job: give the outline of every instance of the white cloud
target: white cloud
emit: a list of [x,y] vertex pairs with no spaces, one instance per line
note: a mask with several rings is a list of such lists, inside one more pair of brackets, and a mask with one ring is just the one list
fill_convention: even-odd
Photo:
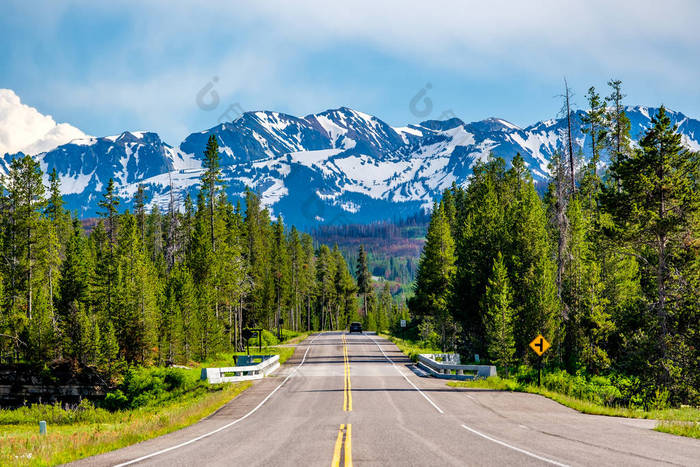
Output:
[[[512,93],[511,106],[525,105],[520,94],[543,87],[557,93],[563,76],[580,89],[603,84],[610,77],[623,79],[631,103],[658,104],[658,95],[675,108],[700,102],[696,84],[700,78],[700,30],[695,23],[700,14],[700,2],[676,0],[558,1],[421,2],[361,0],[351,2],[260,0],[192,2],[172,0],[100,2],[69,0],[39,7],[26,0],[21,3],[32,23],[30,44],[60,42],[61,27],[78,12],[87,24],[104,17],[128,25],[114,41],[73,55],[70,43],[51,51],[59,72],[53,74],[30,53],[17,54],[21,59],[11,67],[43,78],[31,96],[41,95],[57,109],[83,113],[102,122],[114,115],[112,132],[122,131],[125,119],[132,126],[158,131],[172,145],[187,134],[215,124],[228,104],[240,101],[244,108],[288,111],[296,115],[342,105],[361,108],[386,91],[386,84],[372,75],[357,77],[357,89],[352,89],[352,79],[338,83],[331,64],[314,63],[314,57],[327,51],[357,49],[356,62],[361,63],[367,48],[410,65],[405,68],[420,71],[406,76],[420,86],[424,85],[423,70],[436,85],[442,74],[457,81],[463,79],[501,86],[501,93]],[[215,75],[221,78],[216,88],[222,99],[221,108],[208,113],[194,105],[195,93]],[[80,80],[60,68],[80,69]],[[698,109],[684,107],[677,109],[695,115]],[[78,120],[83,128],[90,128],[90,121]],[[405,109],[409,95],[397,105]]]
[[88,137],[82,131],[66,123],[57,124],[51,116],[42,114],[32,107],[21,103],[20,98],[10,89],[0,89],[0,154],[22,152],[33,155],[42,152],[50,150],[73,139]]

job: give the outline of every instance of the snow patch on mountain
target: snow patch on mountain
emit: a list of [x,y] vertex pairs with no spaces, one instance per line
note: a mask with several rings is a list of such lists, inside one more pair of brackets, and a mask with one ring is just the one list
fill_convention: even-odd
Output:
[[[237,119],[191,135],[175,148],[163,142],[157,134],[146,131],[133,131],[100,138],[83,135],[35,156],[45,174],[56,168],[68,208],[84,216],[95,216],[98,210],[97,204],[110,177],[115,180],[122,209],[132,207],[134,195],[142,184],[151,203],[166,209],[172,198],[180,206],[187,195],[196,197],[203,171],[203,154],[208,138],[214,135],[219,145],[222,176],[227,196],[233,200],[243,198],[247,188],[254,190],[272,213],[301,228],[319,223],[365,222],[411,214],[422,208],[428,208],[452,184],[466,186],[476,164],[487,161],[491,154],[503,157],[508,165],[517,152],[521,154],[536,183],[543,186],[549,179],[549,162],[555,153],[564,149],[566,119],[551,119],[521,128],[499,117],[468,123],[457,118],[441,121],[433,120],[394,128],[376,117],[345,107],[340,107],[301,118],[278,112],[263,111],[247,112]],[[700,150],[700,122],[678,112],[668,111],[689,150]],[[631,122],[631,136],[635,142],[643,135],[657,109],[637,106],[625,109]],[[574,139],[586,158],[590,152],[590,141],[581,130],[582,110],[573,113]],[[6,171],[14,154],[0,156],[0,173]],[[3,127],[0,119],[0,145]],[[608,162],[604,154],[601,167]]]

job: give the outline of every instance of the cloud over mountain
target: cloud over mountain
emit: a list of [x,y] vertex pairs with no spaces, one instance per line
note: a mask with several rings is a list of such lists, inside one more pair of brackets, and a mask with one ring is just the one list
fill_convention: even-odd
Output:
[[11,89],[0,89],[0,154],[21,152],[32,155],[51,150],[74,139],[88,137],[82,131],[67,123],[56,123],[50,115],[44,115],[32,107],[22,103],[19,97]]

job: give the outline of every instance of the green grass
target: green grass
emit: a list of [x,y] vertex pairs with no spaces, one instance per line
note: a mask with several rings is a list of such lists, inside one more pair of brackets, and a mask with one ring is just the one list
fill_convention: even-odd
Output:
[[[111,413],[101,409],[84,410],[85,413],[74,418],[65,415],[63,424],[57,410],[52,408],[55,417],[45,417],[60,423],[48,423],[48,434],[44,436],[38,435],[38,421],[48,414],[46,408],[27,409],[19,416],[24,416],[23,423],[0,425],[0,465],[23,465],[40,466],[64,463],[113,450],[174,431],[190,425],[211,414],[250,386],[250,382],[212,386],[207,392],[183,396],[167,404]],[[0,419],[8,420],[7,411],[3,410],[0,414]]]
[[655,429],[657,431],[677,435],[700,439],[700,422],[665,421],[661,421]]
[[283,340],[281,344],[289,345],[293,345],[298,344],[307,338],[310,334],[310,332],[298,332],[286,331],[283,335]]
[[393,342],[397,347],[413,361],[417,361],[418,355],[428,353],[442,353],[441,350],[427,346],[424,343],[411,340],[398,338],[390,335],[379,333],[378,335]]
[[594,402],[555,392],[538,386],[520,383],[514,380],[501,378],[496,376],[486,379],[471,381],[448,382],[447,385],[453,387],[462,387],[524,392],[541,395],[582,413],[597,415],[661,420],[655,430],[664,432],[696,438],[700,438],[700,429],[698,425],[700,421],[700,408],[689,407],[649,410],[636,409],[632,408],[601,405]]
[[[64,410],[58,405],[37,404],[12,410],[0,410],[0,465],[55,465],[106,452],[174,431],[193,424],[217,410],[250,386],[251,382],[217,385],[199,381],[202,367],[232,366],[234,353],[228,352],[199,363],[191,363],[189,369],[177,369],[167,370],[183,375],[177,389],[162,391],[162,382],[160,391],[155,390],[152,383],[145,391],[145,406],[113,412],[84,403],[74,410]],[[294,353],[294,347],[263,347],[261,352],[257,347],[250,347],[250,354],[280,354],[280,364],[289,359]],[[149,384],[166,370],[157,368],[142,368],[137,370],[137,375],[142,384]],[[307,333],[289,333],[284,334],[285,343],[293,344],[307,337]],[[38,423],[41,419],[48,422],[48,434],[43,436],[38,435]],[[245,352],[237,352],[236,355],[245,355]]]

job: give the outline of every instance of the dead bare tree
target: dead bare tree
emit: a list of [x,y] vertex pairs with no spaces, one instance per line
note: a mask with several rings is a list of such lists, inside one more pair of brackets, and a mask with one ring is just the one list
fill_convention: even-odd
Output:
[[564,109],[566,114],[567,124],[567,135],[566,140],[570,170],[571,192],[573,195],[576,191],[575,178],[575,167],[573,149],[572,124],[571,119],[571,107],[570,103],[571,97],[571,93],[566,78],[564,78],[565,87],[564,102]]

